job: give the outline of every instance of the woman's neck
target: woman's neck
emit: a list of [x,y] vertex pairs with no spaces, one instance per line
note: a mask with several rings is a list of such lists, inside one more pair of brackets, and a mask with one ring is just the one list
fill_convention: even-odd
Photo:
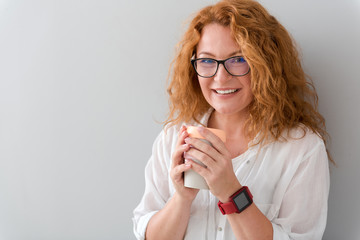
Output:
[[245,152],[251,139],[249,139],[244,131],[244,126],[248,116],[247,114],[241,114],[243,115],[238,114],[234,115],[226,114],[220,114],[214,110],[211,115],[208,122],[208,127],[213,128],[224,130],[226,134],[226,142],[225,144],[230,152],[233,158]]
[[248,113],[238,114],[222,114],[214,110],[209,118],[208,123],[208,127],[213,128],[221,129],[221,130],[225,131],[228,140],[234,139],[245,138],[246,134],[244,131],[244,127],[245,123],[249,116],[249,114]]

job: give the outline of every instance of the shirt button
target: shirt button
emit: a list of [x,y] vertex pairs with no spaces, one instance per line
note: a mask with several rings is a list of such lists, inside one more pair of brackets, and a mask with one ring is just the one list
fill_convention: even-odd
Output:
[[222,227],[218,227],[218,231],[222,231]]
[[245,163],[249,164],[251,162],[249,160]]

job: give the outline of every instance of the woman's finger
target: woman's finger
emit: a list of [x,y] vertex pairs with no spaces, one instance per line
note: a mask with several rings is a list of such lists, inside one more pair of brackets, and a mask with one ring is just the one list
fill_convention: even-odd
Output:
[[184,156],[184,152],[188,151],[190,149],[190,145],[185,143],[185,144],[182,145],[177,147],[174,152],[173,154],[172,161],[172,167],[174,167],[183,163]]
[[223,155],[227,155],[228,153],[228,151],[226,147],[224,142],[217,136],[214,133],[207,129],[201,126],[197,128],[199,129],[198,130],[201,135],[212,144],[213,148],[215,148],[219,153]]
[[173,180],[179,183],[181,182],[182,184],[183,180],[183,172],[184,172],[190,169],[191,167],[191,165],[189,164],[181,164],[177,166],[172,169],[171,173]]
[[191,148],[186,152],[185,151],[184,156],[186,159],[190,159],[199,164],[210,169],[212,169],[215,165],[216,164],[215,160],[210,157],[207,154],[200,151],[195,148]]
[[192,169],[200,175],[206,180],[211,173],[210,172],[208,168],[201,165],[194,161],[190,159],[186,159],[187,161],[187,165],[189,165],[191,169]]
[[185,126],[182,126],[178,134],[178,139],[176,145],[175,150],[172,156],[172,167],[174,167],[178,165],[183,163],[183,153],[189,149],[189,145],[185,143],[184,139],[189,136],[188,135],[188,134]]
[[[193,147],[188,151],[190,151],[194,152],[193,149],[195,149],[210,157],[210,159],[208,160],[216,161],[222,158],[222,156],[213,146],[206,142],[201,139],[191,138],[187,137],[184,142]],[[205,158],[205,156],[199,156],[199,158],[196,158],[198,156],[192,155],[197,159],[201,161],[202,158]],[[201,153],[196,153],[197,155]],[[203,163],[206,165],[209,165],[205,163]],[[203,159],[206,160],[208,159]]]

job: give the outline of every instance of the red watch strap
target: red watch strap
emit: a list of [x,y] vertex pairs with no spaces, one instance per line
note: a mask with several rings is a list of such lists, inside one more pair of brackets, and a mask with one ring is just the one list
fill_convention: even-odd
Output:
[[251,202],[253,197],[247,186],[244,186],[241,188],[236,192],[229,198],[229,202],[223,203],[220,201],[218,202],[218,206],[223,215],[227,214],[238,213],[239,213],[239,211],[233,199],[236,196],[240,193],[244,191],[245,191],[250,198]]
[[226,203],[222,203],[220,200],[218,203],[218,206],[220,210],[223,215],[228,214],[236,213],[238,211],[236,206],[235,205],[232,201]]

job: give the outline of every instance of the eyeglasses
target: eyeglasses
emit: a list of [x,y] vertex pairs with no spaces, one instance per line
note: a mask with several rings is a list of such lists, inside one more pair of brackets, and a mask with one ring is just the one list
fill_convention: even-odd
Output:
[[198,75],[205,78],[209,78],[215,76],[218,70],[219,66],[219,64],[223,64],[223,65],[225,69],[230,75],[235,76],[243,76],[249,73],[250,69],[250,68],[244,57],[240,56],[236,56],[223,60],[218,60],[210,58],[203,58],[191,59],[191,63],[195,70]]

